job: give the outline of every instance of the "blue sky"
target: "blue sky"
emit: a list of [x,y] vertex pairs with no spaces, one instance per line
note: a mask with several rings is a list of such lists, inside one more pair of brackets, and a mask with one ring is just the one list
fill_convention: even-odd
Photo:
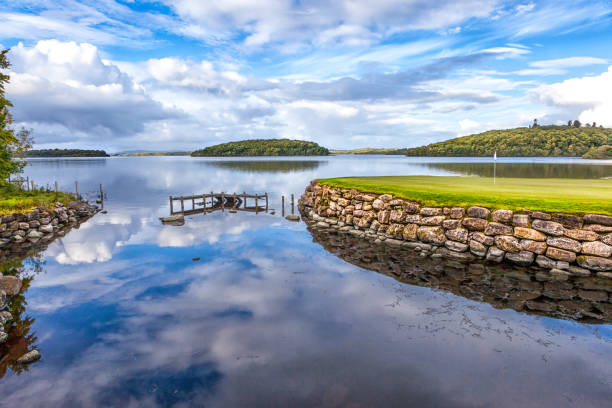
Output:
[[611,1],[483,1],[378,0],[299,1],[283,0],[238,0],[211,2],[195,0],[132,1],[128,0],[4,0],[0,5],[0,46],[10,49],[12,83],[6,91],[16,107],[12,110],[17,126],[32,127],[37,147],[103,148],[113,152],[125,150],[189,150],[216,143],[247,138],[283,137],[315,141],[330,148],[414,146],[490,129],[526,126],[536,118],[542,123],[564,123],[573,118],[612,127],[612,7]]

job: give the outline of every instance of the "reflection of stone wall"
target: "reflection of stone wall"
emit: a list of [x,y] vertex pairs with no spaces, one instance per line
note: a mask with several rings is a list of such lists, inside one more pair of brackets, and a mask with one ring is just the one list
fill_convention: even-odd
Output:
[[322,227],[316,222],[310,228],[314,241],[320,244],[327,250],[340,258],[357,266],[384,274],[404,283],[441,289],[472,300],[486,302],[499,309],[509,308],[526,313],[590,322],[612,323],[612,307],[610,295],[612,291],[612,280],[595,277],[574,276],[569,274],[556,274],[539,267],[523,267],[506,263],[493,263],[481,260],[462,262],[435,255],[427,256],[422,252],[408,249],[396,244],[388,245],[386,241],[379,241],[378,237],[370,235],[358,236],[350,230],[344,230]]
[[612,217],[598,214],[551,214],[526,210],[518,213],[501,209],[493,211],[483,207],[425,208],[416,203],[396,198],[389,194],[378,195],[355,190],[332,188],[313,181],[302,197],[300,203],[303,216],[323,228],[331,227],[350,232],[359,237],[372,237],[399,246],[416,248],[424,253],[461,261],[471,261],[482,259],[498,263],[503,262],[523,266],[537,265],[559,275],[612,279]]
[[90,205],[84,202],[71,202],[68,207],[64,207],[61,203],[57,203],[55,209],[38,208],[27,214],[13,214],[0,217],[0,261],[22,254],[39,245],[47,243],[59,236],[63,236],[66,232],[75,227],[96,213],[99,209],[94,205]]

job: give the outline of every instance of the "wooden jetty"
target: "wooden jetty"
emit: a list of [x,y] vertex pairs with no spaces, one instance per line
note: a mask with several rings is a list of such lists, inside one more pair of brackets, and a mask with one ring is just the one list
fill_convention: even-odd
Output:
[[[169,195],[170,215],[180,214],[185,215],[200,214],[204,214],[216,211],[238,211],[259,213],[260,212],[268,212],[269,202],[267,193],[261,195],[255,194],[248,194],[244,192],[242,194],[221,192],[217,193],[211,192],[211,193],[195,195],[174,197]],[[175,202],[179,201],[180,210],[175,210]]]

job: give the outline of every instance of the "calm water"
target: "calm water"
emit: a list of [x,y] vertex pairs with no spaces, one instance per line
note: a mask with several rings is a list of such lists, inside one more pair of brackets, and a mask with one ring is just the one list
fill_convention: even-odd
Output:
[[[291,223],[279,217],[280,194],[299,196],[311,178],[364,175],[491,175],[491,160],[410,158],[391,156],[341,156],[325,158],[258,160],[215,159],[176,157],[34,160],[25,173],[39,185],[58,180],[62,189],[71,190],[78,179],[81,192],[93,192],[101,182],[108,195],[105,214],[100,214],[23,263],[21,274],[32,278],[22,300],[21,330],[25,333],[13,352],[37,346],[44,358],[24,371],[4,360],[0,363],[2,406],[204,406],[217,407],[276,406],[375,407],[408,406],[469,407],[609,406],[612,399],[612,325],[590,324],[531,315],[464,298],[454,292],[407,284],[348,262],[327,251],[302,223]],[[157,217],[168,214],[168,196],[208,192],[268,192],[277,214],[219,213],[189,217],[184,226],[162,226]],[[497,176],[612,177],[612,163],[565,159],[498,160]]]

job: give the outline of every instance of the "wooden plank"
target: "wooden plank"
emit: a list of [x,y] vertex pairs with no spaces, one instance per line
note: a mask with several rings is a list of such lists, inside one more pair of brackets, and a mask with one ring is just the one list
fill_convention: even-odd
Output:
[[169,198],[170,210],[170,215],[173,215],[174,214],[173,207],[173,198],[170,194]]

